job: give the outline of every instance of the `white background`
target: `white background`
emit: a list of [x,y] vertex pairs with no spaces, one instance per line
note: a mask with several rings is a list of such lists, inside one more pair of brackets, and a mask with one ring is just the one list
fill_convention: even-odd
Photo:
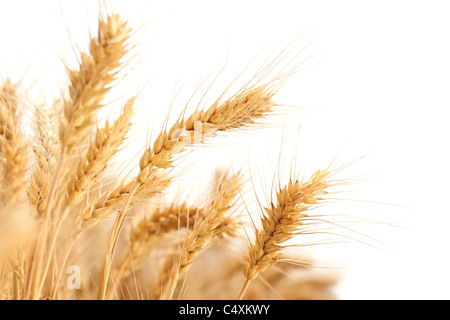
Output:
[[[320,169],[337,154],[343,164],[363,155],[368,155],[347,173],[352,176],[362,175],[368,181],[352,186],[349,199],[359,200],[336,209],[355,217],[395,223],[395,227],[379,223],[370,224],[368,229],[356,226],[354,230],[375,238],[356,237],[365,243],[333,245],[324,250],[324,256],[340,265],[345,274],[336,291],[339,298],[347,299],[450,299],[450,260],[448,250],[450,243],[449,177],[450,37],[449,1],[163,1],[131,1],[110,2],[108,6],[130,18],[133,25],[142,26],[135,38],[139,50],[137,67],[131,72],[135,78],[123,85],[123,91],[132,94],[137,84],[145,86],[138,101],[138,123],[143,134],[134,133],[135,155],[145,143],[147,126],[159,122],[166,114],[175,89],[182,85],[186,92],[191,92],[198,81],[226,66],[212,93],[219,93],[260,51],[260,59],[281,50],[300,34],[307,34],[307,40],[294,46],[299,52],[310,39],[315,39],[308,48],[316,53],[307,63],[310,67],[295,74],[276,97],[281,103],[306,107],[301,117],[301,142],[296,147],[302,160],[298,168]],[[86,43],[88,27],[95,21],[97,3],[93,1],[2,1],[0,5],[0,77],[18,79],[25,74],[24,85],[33,103],[58,93],[65,78],[62,59],[70,65],[74,61],[71,43]],[[271,149],[278,154],[280,136],[271,132],[266,139],[248,140],[259,154],[251,155],[264,162]],[[294,130],[300,118],[289,108],[293,116],[284,119]],[[180,94],[174,105],[175,111],[182,107],[188,97]],[[283,147],[296,145],[288,132]],[[67,27],[74,39],[69,43]]]

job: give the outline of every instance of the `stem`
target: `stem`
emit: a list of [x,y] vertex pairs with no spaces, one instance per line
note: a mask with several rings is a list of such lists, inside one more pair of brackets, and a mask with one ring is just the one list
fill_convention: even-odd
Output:
[[172,300],[173,298],[174,293],[177,286],[179,277],[179,273],[177,271],[177,275],[172,279],[169,293],[168,298],[168,300]]
[[65,160],[66,152],[66,148],[62,148],[61,155],[51,188],[50,188],[46,207],[44,213],[43,212],[44,220],[40,232],[32,265],[31,274],[31,292],[30,299],[35,300],[39,299],[40,278],[40,272],[43,266],[45,251],[49,229],[49,224],[51,209],[52,211],[53,201],[58,183],[62,172],[63,164]]
[[54,300],[55,300],[57,292],[58,287],[60,282],[65,265],[66,264],[71,251],[75,243],[75,239],[72,239],[69,245],[63,260],[62,263],[60,270],[59,270],[57,278],[51,295],[51,299]]
[[242,300],[245,293],[251,281],[252,280],[247,279],[244,284],[238,297],[238,300]]
[[99,285],[97,296],[97,300],[104,300],[105,298],[107,286],[111,269],[112,261],[114,253],[118,239],[126,214],[129,205],[133,196],[137,189],[140,185],[140,182],[136,180],[131,189],[127,197],[123,207],[118,213],[111,232],[108,242],[105,254]]
[[13,296],[14,300],[21,300],[20,293],[20,282],[19,271],[17,270],[13,270]]
[[56,240],[57,237],[61,227],[63,221],[67,215],[68,213],[68,209],[66,209],[62,215],[62,216],[58,221],[55,227],[55,229],[51,238],[47,254],[46,261],[44,265],[44,269],[39,288],[38,293],[39,296],[43,288],[45,281],[51,262],[55,246]]
[[[121,282],[125,273],[127,265],[124,263],[123,263],[116,276],[114,281],[118,285],[116,286],[120,286],[120,282]],[[107,292],[106,297],[106,299],[110,300],[111,299],[114,292],[114,288],[112,288]]]

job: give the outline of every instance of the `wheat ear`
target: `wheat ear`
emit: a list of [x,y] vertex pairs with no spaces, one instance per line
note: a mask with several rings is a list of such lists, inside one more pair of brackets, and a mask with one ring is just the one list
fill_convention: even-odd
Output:
[[196,218],[193,228],[188,234],[186,239],[175,256],[170,256],[165,263],[154,288],[154,296],[157,298],[172,298],[177,283],[180,276],[188,271],[193,263],[196,257],[210,244],[212,239],[222,236],[228,231],[228,227],[231,226],[229,212],[235,201],[238,194],[241,190],[242,186],[242,177],[240,173],[237,173],[228,178],[224,176],[220,182],[214,199],[211,204],[204,209],[203,213]]
[[[52,203],[53,198],[66,157],[78,143],[83,142],[90,133],[93,125],[96,112],[104,106],[102,102],[107,93],[111,90],[111,84],[117,79],[117,75],[124,63],[123,59],[128,51],[127,44],[130,30],[127,26],[127,21],[123,20],[118,14],[110,15],[105,17],[99,16],[97,36],[90,39],[89,53],[81,53],[80,62],[78,68],[69,72],[70,81],[69,86],[69,98],[63,101],[64,123],[60,127],[61,154],[48,197],[47,202]],[[51,206],[47,206],[47,211],[52,210]]]
[[326,189],[331,185],[327,180],[329,174],[329,170],[319,170],[313,174],[307,182],[291,181],[277,192],[277,201],[266,208],[261,221],[262,226],[261,230],[256,229],[255,238],[254,242],[249,245],[249,255],[245,264],[244,274],[246,278],[244,285],[239,295],[239,299],[242,299],[250,282],[256,278],[267,269],[274,265],[285,247],[283,243],[302,233],[301,226],[305,225],[305,220],[308,216],[306,212],[311,209],[322,200],[321,196],[327,193]]
[[58,158],[61,152],[61,146],[58,133],[59,131],[59,114],[61,102],[57,101],[52,105],[43,105],[36,107],[34,112],[35,118],[35,129],[37,140],[33,145],[33,152],[35,156],[35,164],[32,171],[29,184],[27,188],[27,194],[29,202],[35,209],[35,214],[40,218],[46,206],[48,194],[52,176],[55,172],[57,166]]
[[134,97],[127,101],[121,114],[113,124],[112,127],[107,120],[105,127],[97,129],[94,140],[90,144],[86,154],[79,161],[77,169],[70,181],[68,185],[67,196],[65,203],[66,206],[77,204],[82,200],[86,193],[97,181],[97,179],[106,167],[108,162],[116,153],[124,141],[128,132],[131,127],[131,122],[134,112]]
[[88,54],[82,52],[78,69],[70,71],[70,84],[69,89],[70,99],[65,101],[64,110],[64,114],[68,124],[61,131],[61,139],[63,144],[69,151],[76,143],[75,139],[84,137],[92,126],[95,113],[103,106],[102,101],[106,94],[110,91],[112,83],[116,80],[118,72],[123,65],[122,59],[128,51],[126,43],[129,37],[130,30],[127,26],[127,21],[123,20],[117,13],[104,18],[100,15],[98,23],[98,32],[97,37],[91,39]]
[[[92,202],[82,209],[83,222],[78,231],[81,231],[89,229],[101,222],[113,212],[122,208],[129,195],[131,188],[135,182],[135,179],[130,179],[123,182],[111,191],[100,195]],[[165,171],[155,171],[148,179],[146,183],[140,184],[130,201],[129,205],[133,206],[140,203],[144,203],[145,201],[162,193],[170,184],[172,179]]]
[[0,133],[1,141],[0,148],[4,149],[3,148],[5,143],[13,138],[16,131],[17,121],[17,94],[16,95],[17,88],[17,84],[12,84],[10,79],[6,79],[3,84],[0,90]]

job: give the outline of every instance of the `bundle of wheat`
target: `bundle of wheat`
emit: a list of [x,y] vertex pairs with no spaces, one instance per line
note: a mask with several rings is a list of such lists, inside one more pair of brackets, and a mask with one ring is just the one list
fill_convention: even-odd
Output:
[[[206,291],[219,298],[261,298],[270,295],[270,290],[249,286],[251,281],[260,277],[268,268],[266,280],[276,286],[281,298],[331,298],[326,289],[336,281],[326,276],[304,277],[294,283],[282,281],[282,274],[295,271],[279,261],[287,241],[301,234],[311,221],[310,211],[326,199],[327,190],[333,186],[331,169],[319,170],[306,181],[293,179],[277,191],[277,198],[266,206],[259,225],[244,222],[245,209],[237,204],[244,186],[249,180],[244,169],[237,172],[218,169],[209,188],[208,197],[195,204],[179,201],[147,205],[148,200],[162,195],[178,180],[172,171],[178,160],[189,155],[187,151],[213,141],[220,134],[241,129],[260,127],[262,120],[272,115],[277,107],[274,96],[295,68],[266,80],[267,72],[275,63],[264,66],[261,73],[228,98],[220,97],[207,108],[198,108],[188,116],[185,109],[172,126],[163,128],[151,145],[146,147],[138,162],[139,168],[134,177],[120,178],[107,188],[103,187],[106,171],[117,152],[125,146],[135,111],[136,96],[129,96],[116,120],[101,123],[96,114],[108,104],[105,98],[130,60],[130,40],[134,31],[120,15],[100,11],[97,33],[91,37],[88,50],[80,54],[78,66],[69,71],[68,93],[50,105],[34,105],[34,130],[32,138],[24,134],[20,108],[22,101],[19,85],[6,80],[0,86],[0,238],[0,298],[4,299],[143,298],[125,292],[124,288],[139,285],[149,299],[172,299],[186,294],[194,298],[203,298]],[[69,265],[88,265],[93,255],[97,264],[87,272],[98,281],[98,288],[84,281],[75,295],[63,286],[62,276]],[[218,242],[233,245],[234,241],[249,245],[249,253],[244,264],[244,252],[240,252],[242,260],[224,258],[223,246],[217,246]],[[128,214],[143,207],[145,214],[120,238]],[[208,264],[224,270],[231,282],[197,263],[200,257],[215,257]],[[183,285],[189,279],[188,274],[198,276],[192,292],[185,292]],[[254,230],[253,235],[242,232],[245,226]],[[104,222],[112,217],[114,221],[112,228]],[[279,262],[277,267],[284,270],[277,274],[272,267]],[[242,280],[244,285],[239,294],[238,282]],[[211,289],[205,290],[205,282],[210,281]],[[92,237],[87,246],[85,237]]]

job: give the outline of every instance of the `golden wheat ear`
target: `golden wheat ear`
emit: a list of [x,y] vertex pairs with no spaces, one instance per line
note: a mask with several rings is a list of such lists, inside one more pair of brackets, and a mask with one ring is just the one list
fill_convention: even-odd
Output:
[[195,260],[201,252],[210,245],[212,240],[227,235],[233,235],[238,223],[230,214],[237,199],[237,195],[241,192],[243,181],[241,173],[237,173],[228,177],[225,173],[219,181],[212,200],[208,205],[198,211],[195,218],[191,229],[179,247],[178,252],[174,255],[169,255],[155,283],[153,294],[155,298],[160,299],[172,298],[180,276],[188,272]]
[[68,184],[67,196],[65,202],[66,206],[76,205],[83,199],[87,192],[97,181],[99,177],[106,167],[111,158],[115,155],[124,141],[128,132],[131,127],[131,121],[134,114],[134,106],[135,96],[126,102],[121,114],[111,126],[107,120],[105,127],[97,129],[94,140],[90,144],[87,152],[84,157],[80,159],[77,169]]
[[64,147],[69,152],[75,145],[77,139],[82,141],[86,135],[93,123],[95,114],[103,106],[102,102],[107,93],[111,90],[111,85],[117,78],[118,73],[124,65],[123,59],[128,51],[127,44],[130,33],[130,29],[127,25],[127,21],[123,19],[117,14],[109,15],[104,18],[100,13],[98,25],[98,32],[97,36],[91,39],[88,53],[82,53],[78,69],[70,71],[69,99],[64,102],[64,115],[67,121],[67,125],[61,130],[61,140]]
[[291,181],[285,186],[281,188],[277,191],[277,198],[275,203],[271,203],[265,210],[261,219],[261,228],[255,230],[255,238],[249,247],[249,254],[245,264],[244,273],[246,280],[239,296],[239,300],[243,297],[250,282],[256,278],[266,270],[274,265],[285,247],[284,243],[297,235],[301,235],[303,226],[307,225],[307,212],[323,201],[322,196],[326,194],[330,184],[328,178],[330,174],[329,170],[319,170],[312,175],[308,181]]
[[61,101],[56,101],[50,105],[40,105],[34,108],[34,126],[35,140],[32,146],[35,162],[31,169],[31,174],[27,188],[27,196],[31,206],[34,208],[33,213],[36,217],[40,217],[44,211],[46,206],[48,194],[52,176],[55,172],[61,151],[61,144],[59,138],[60,113],[62,105]]

